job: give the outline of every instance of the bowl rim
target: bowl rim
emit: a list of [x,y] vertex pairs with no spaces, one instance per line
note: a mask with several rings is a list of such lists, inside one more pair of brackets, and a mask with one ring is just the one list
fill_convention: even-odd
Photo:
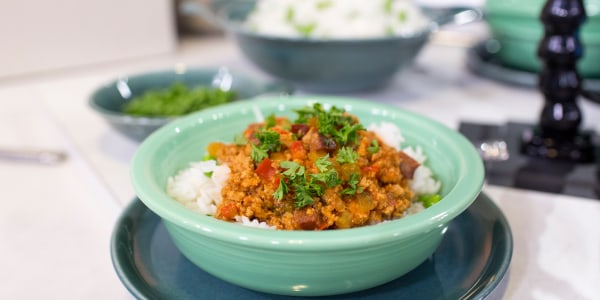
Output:
[[[427,38],[430,34],[438,29],[441,25],[430,16],[426,14],[427,19],[427,25],[413,32],[393,35],[389,36],[365,37],[361,38],[337,38],[325,39],[281,36],[277,35],[266,35],[255,32],[245,27],[242,22],[232,20],[228,13],[230,9],[236,6],[245,5],[256,2],[258,0],[246,0],[242,1],[235,1],[225,4],[218,9],[214,15],[214,22],[227,31],[239,35],[273,41],[313,44],[350,45],[359,44],[367,42],[373,43],[376,42],[387,42],[396,41],[417,40]],[[423,6],[418,7],[423,9]]]
[[[131,79],[137,79],[145,76],[149,76],[165,74],[180,75],[194,73],[218,74],[220,70],[224,69],[235,78],[242,78],[246,81],[250,81],[256,85],[260,85],[266,93],[271,89],[279,89],[293,95],[294,91],[294,87],[287,83],[279,80],[265,79],[260,79],[237,69],[224,66],[193,66],[177,64],[170,68],[157,69],[144,72],[145,71],[122,75],[105,82],[92,91],[87,100],[88,106],[108,119],[125,123],[133,123],[153,126],[162,125],[183,116],[165,116],[161,117],[147,116],[138,116],[126,114],[125,113],[107,109],[98,104],[98,95],[103,91],[113,89],[119,81],[127,81]],[[244,100],[240,98],[233,101]]]
[[448,222],[461,213],[472,203],[480,192],[484,182],[484,169],[482,160],[472,144],[458,132],[434,120],[416,113],[386,104],[376,104],[362,99],[332,96],[292,96],[285,100],[290,107],[296,107],[316,101],[342,107],[359,107],[389,111],[438,133],[437,140],[454,149],[452,153],[460,155],[457,165],[458,172],[456,185],[443,197],[453,201],[442,201],[419,213],[388,222],[355,228],[323,231],[305,231],[273,230],[254,228],[224,221],[195,212],[169,197],[156,185],[149,185],[146,181],[149,176],[147,168],[156,149],[186,124],[194,123],[198,118],[229,110],[238,110],[244,107],[255,109],[280,105],[282,98],[263,97],[246,102],[236,102],[207,109],[176,120],[162,127],[143,141],[131,161],[130,178],[137,195],[144,204],[167,222],[212,239],[251,247],[305,251],[316,251],[339,248],[361,248],[385,244],[391,241],[413,236],[446,226]]

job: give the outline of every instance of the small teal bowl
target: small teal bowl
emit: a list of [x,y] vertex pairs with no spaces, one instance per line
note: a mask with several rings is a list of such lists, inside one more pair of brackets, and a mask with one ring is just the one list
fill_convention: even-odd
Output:
[[212,87],[235,91],[238,100],[247,99],[266,94],[281,94],[288,95],[293,93],[293,89],[289,84],[271,81],[262,81],[239,72],[233,71],[226,68],[197,68],[187,69],[179,66],[172,69],[121,77],[95,90],[89,100],[90,107],[108,122],[114,129],[135,141],[141,141],[157,129],[178,117],[148,117],[132,116],[122,112],[122,106],[133,98],[150,90],[165,89],[177,82],[181,82],[191,88],[202,87]]
[[[393,280],[407,273],[422,263],[436,250],[446,231],[448,223],[470,206],[481,190],[484,174],[482,161],[471,143],[457,132],[422,116],[390,106],[375,104],[371,101],[331,97],[292,97],[283,100],[279,98],[262,98],[249,102],[239,102],[208,109],[177,120],[161,128],[140,145],[131,163],[131,178],[134,189],[144,204],[161,218],[176,247],[193,263],[212,275],[245,288],[268,293],[301,296],[319,296],[348,293],[370,288]],[[189,162],[201,160],[209,143],[215,141],[231,142],[234,136],[245,129],[247,125],[258,120],[257,116],[266,116],[273,113],[294,118],[293,110],[315,101],[344,108],[359,117],[365,125],[383,121],[396,123],[402,130],[406,145],[421,145],[428,158],[428,164],[442,184],[442,200],[424,211],[397,220],[359,228],[322,231],[292,231],[251,228],[198,214],[170,198],[165,191],[167,178],[188,167]]]
[[401,35],[378,38],[348,39],[334,39],[330,40],[276,37],[258,34],[246,28],[243,24],[249,13],[253,10],[256,1],[236,1],[221,6],[216,21],[227,32],[231,34],[245,57],[263,71],[275,78],[286,81],[301,89],[317,93],[343,93],[379,88],[387,83],[401,70],[412,64],[429,38],[430,34],[443,25],[449,23],[465,23],[477,20],[481,17],[481,11],[470,8],[424,9],[424,13],[431,19],[427,27],[410,35]]

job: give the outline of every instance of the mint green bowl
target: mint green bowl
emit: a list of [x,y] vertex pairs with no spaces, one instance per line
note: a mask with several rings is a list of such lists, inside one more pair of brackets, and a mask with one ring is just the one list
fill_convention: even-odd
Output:
[[[161,217],[169,234],[182,254],[199,267],[221,279],[250,289],[268,293],[303,296],[318,296],[347,293],[365,289],[385,283],[404,275],[426,260],[436,249],[444,236],[448,223],[466,209],[478,195],[483,184],[484,172],[482,161],[471,143],[457,132],[427,118],[398,108],[355,99],[331,97],[276,97],[234,103],[208,109],[171,122],[148,137],[140,146],[131,163],[131,181],[138,196],[146,206]],[[209,143],[215,141],[232,141],[234,135],[244,130],[249,123],[258,121],[256,115],[273,113],[294,117],[293,109],[304,106],[313,101],[341,107],[358,116],[365,125],[382,121],[392,122],[401,127],[407,145],[421,145],[428,158],[428,164],[442,183],[442,201],[424,211],[398,220],[360,228],[324,231],[280,231],[252,228],[223,221],[191,211],[168,196],[165,191],[167,179],[179,170],[187,167],[189,162],[201,160]]]

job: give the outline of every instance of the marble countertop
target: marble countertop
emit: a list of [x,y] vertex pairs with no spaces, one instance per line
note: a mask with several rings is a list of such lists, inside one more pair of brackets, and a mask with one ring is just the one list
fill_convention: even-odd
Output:
[[[0,160],[0,196],[5,206],[0,212],[0,265],[5,271],[0,273],[0,299],[128,299],[132,297],[120,282],[111,265],[109,242],[114,225],[123,208],[135,197],[129,181],[128,164],[138,145],[112,129],[88,107],[87,100],[94,89],[120,75],[170,68],[178,64],[190,66],[225,66],[264,77],[262,73],[247,62],[228,38],[219,35],[183,40],[175,53],[18,78],[11,78],[0,81],[0,148],[42,148],[66,151],[69,157],[65,163],[48,166]],[[600,201],[595,200],[487,185],[483,189],[499,206],[509,221],[514,236],[514,251],[504,299],[595,299],[600,293],[600,218]],[[517,88],[473,75],[465,68],[466,48],[431,43],[423,51],[414,65],[397,75],[392,83],[381,90],[347,95],[393,105],[431,117],[456,129],[461,120],[501,123],[508,121],[536,122],[543,100],[535,89]],[[599,131],[600,108],[591,104],[581,103],[585,116],[584,126]]]

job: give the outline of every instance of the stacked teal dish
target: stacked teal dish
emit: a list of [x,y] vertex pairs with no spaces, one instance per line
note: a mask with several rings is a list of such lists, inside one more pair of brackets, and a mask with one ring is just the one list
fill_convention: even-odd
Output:
[[[537,73],[541,67],[540,59],[536,56],[538,45],[543,36],[543,26],[539,17],[546,1],[542,0],[487,0],[485,6],[485,17],[489,25],[493,39],[498,41],[500,46],[496,55],[505,66],[516,69]],[[584,2],[588,18],[581,28],[581,39],[584,49],[583,57],[578,64],[579,73],[587,77],[600,77],[600,0],[589,0]]]

